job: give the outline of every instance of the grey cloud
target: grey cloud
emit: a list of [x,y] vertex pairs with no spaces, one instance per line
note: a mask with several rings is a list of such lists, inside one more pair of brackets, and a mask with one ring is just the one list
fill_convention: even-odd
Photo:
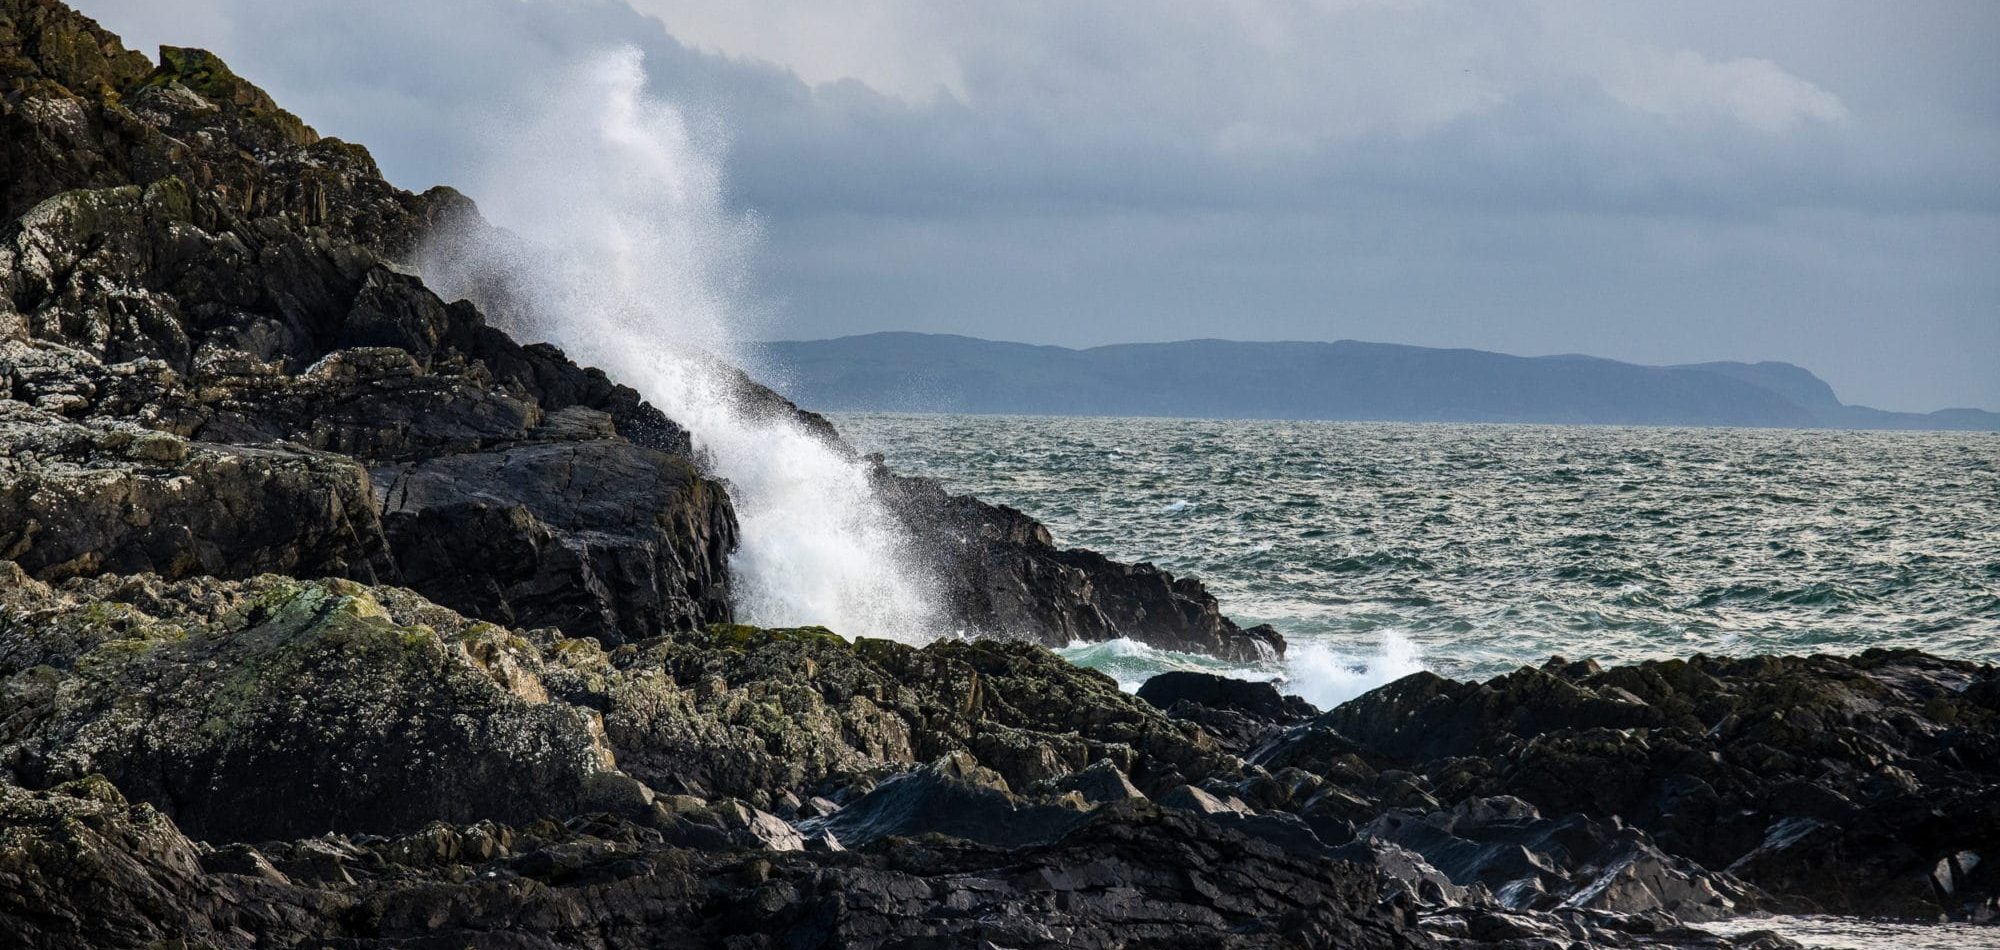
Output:
[[1976,2],[1898,10],[1877,4],[1386,3],[1369,0],[1283,4],[1029,3],[946,8],[913,0],[624,2],[609,0],[197,0],[164,17],[151,0],[81,0],[81,7],[143,42],[208,44],[324,131],[367,143],[399,184],[461,183],[494,117],[537,95],[551,76],[590,51],[624,43],[642,48],[653,86],[729,142],[732,193],[764,220],[763,290],[784,305],[790,337],[905,327],[1062,343],[1206,336],[1376,339],[1530,352],[1585,351],[1629,359],[1788,358],[1822,371],[1847,398],[1901,408],[2000,403],[2000,369],[1970,355],[2000,351],[2000,175],[2000,71],[1986,46],[2000,31],[2000,7]]

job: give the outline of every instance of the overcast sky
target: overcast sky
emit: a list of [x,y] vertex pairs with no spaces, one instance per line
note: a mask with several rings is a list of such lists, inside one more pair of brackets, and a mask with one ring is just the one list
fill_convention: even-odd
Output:
[[900,328],[1069,345],[1192,338],[1374,340],[1537,354],[1579,352],[1644,362],[1785,359],[1819,371],[1847,401],[1903,410],[2000,402],[2000,3],[1291,0],[936,3],[904,0],[72,0],[136,46],[206,45],[322,132],[365,143],[398,185],[469,184],[484,129],[539,96],[573,63],[620,44],[640,49],[652,93],[678,103],[722,154],[730,202],[755,214],[762,233],[750,283],[776,337],[809,338]]

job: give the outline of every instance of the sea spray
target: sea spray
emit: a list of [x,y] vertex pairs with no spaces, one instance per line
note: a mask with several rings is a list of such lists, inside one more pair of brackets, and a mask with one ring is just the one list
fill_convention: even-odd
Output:
[[1176,670],[1207,672],[1247,680],[1273,682],[1283,693],[1298,695],[1322,709],[1328,709],[1378,687],[1424,669],[1420,652],[1414,641],[1395,631],[1384,631],[1379,646],[1369,651],[1343,651],[1319,640],[1293,641],[1283,659],[1254,665],[1239,665],[1211,657],[1158,649],[1130,639],[1074,643],[1059,651],[1068,661],[1112,675],[1126,691],[1136,691],[1145,680],[1161,673]]
[[1341,651],[1322,640],[1296,640],[1289,647],[1285,661],[1285,673],[1280,687],[1285,692],[1298,695],[1322,709],[1329,709],[1366,692],[1425,669],[1416,643],[1397,631],[1384,631],[1379,649],[1361,656]]
[[758,238],[755,218],[729,209],[716,137],[702,134],[675,105],[648,94],[641,53],[628,47],[594,56],[569,75],[552,77],[546,95],[499,122],[484,143],[469,188],[499,230],[471,225],[442,234],[422,254],[424,276],[440,293],[479,301],[498,324],[521,337],[549,342],[635,389],[691,432],[697,449],[730,488],[740,523],[740,545],[731,562],[737,611],[744,621],[766,625],[822,624],[845,634],[923,641],[939,633],[936,587],[875,491],[865,464],[814,434],[790,414],[757,411],[740,400],[741,339],[757,312],[748,293],[748,262]]

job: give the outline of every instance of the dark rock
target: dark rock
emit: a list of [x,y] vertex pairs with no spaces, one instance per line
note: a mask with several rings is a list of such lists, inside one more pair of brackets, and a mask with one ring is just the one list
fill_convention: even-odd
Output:
[[[35,787],[100,772],[211,841],[259,840],[325,831],[406,833],[440,819],[460,823],[606,811],[639,816],[656,811],[655,788],[745,799],[748,818],[706,821],[726,841],[747,830],[773,842],[782,822],[756,809],[824,787],[876,788],[843,808],[816,796],[798,812],[922,833],[935,814],[915,784],[875,783],[935,756],[953,768],[940,802],[961,786],[1002,796],[1001,811],[1017,807],[1008,789],[1061,780],[1008,754],[986,764],[981,749],[1057,748],[1063,775],[1094,763],[1163,787],[1195,779],[1239,782],[1241,766],[1197,731],[1171,722],[1102,675],[1078,669],[1033,644],[945,641],[920,650],[882,641],[847,643],[823,631],[718,627],[699,639],[657,640],[608,653],[590,641],[523,635],[466,618],[396,589],[267,577],[241,582],[94,578],[57,591],[0,564],[0,717],[0,776]],[[900,796],[919,819],[884,816],[884,803]],[[835,825],[835,836],[846,846],[873,839]],[[692,830],[691,847],[716,838]]]
[[199,862],[204,871],[211,874],[235,874],[262,878],[282,884],[288,884],[292,881],[274,866],[258,851],[250,845],[238,843],[200,855]]
[[804,823],[809,832],[828,832],[850,847],[864,846],[888,837],[939,834],[1008,848],[1053,842],[1085,822],[1085,813],[1057,805],[1026,802],[1013,795],[998,774],[975,765],[961,752],[914,771],[891,778],[830,817]]
[[552,692],[599,709],[622,768],[656,789],[747,798],[773,790],[826,793],[864,776],[896,773],[956,752],[971,753],[981,765],[999,771],[1010,788],[1026,789],[1110,756],[1142,791],[1159,790],[1193,779],[1237,777],[1241,766],[1197,730],[1171,721],[1097,672],[1080,669],[1032,643],[944,640],[920,649],[867,638],[850,644],[823,630],[767,631],[744,627],[715,627],[706,636],[633,644],[607,655],[570,640],[553,651],[560,662],[543,674]]
[[[781,818],[738,802],[726,802],[709,809],[739,846],[781,852],[807,850],[809,840]],[[839,841],[830,835],[823,833],[815,836],[825,850],[839,850]]]
[[0,755],[13,779],[36,788],[101,772],[127,795],[156,805],[186,828],[212,841],[251,841],[327,831],[407,832],[433,821],[526,820],[549,814],[643,806],[645,791],[618,772],[593,712],[551,701],[535,671],[534,648],[504,629],[465,620],[402,592],[338,582],[308,584],[269,576],[247,583],[159,590],[156,616],[109,599],[109,583],[62,594],[18,576],[4,589],[9,609],[0,612],[0,674],[6,675]]
[[514,857],[443,865],[400,863],[394,843],[325,838],[278,845],[278,850],[340,870],[298,884],[203,869],[190,842],[148,806],[0,785],[0,816],[10,833],[0,845],[0,877],[23,886],[0,887],[0,942],[27,949],[192,944],[230,949],[278,944],[380,948],[422,946],[603,947],[970,946],[1111,948],[1141,946],[1386,950],[1434,946],[1401,912],[1382,903],[1376,879],[1357,868],[1296,857],[1211,822],[1133,805],[1106,807],[1057,842],[1011,851],[940,837],[879,853],[678,850],[645,828],[610,819],[517,834],[526,851]]
[[385,531],[401,566],[401,579],[443,605],[501,623],[531,627],[555,626],[572,636],[592,636],[609,645],[729,619],[727,552],[735,546],[736,523],[726,497],[684,457],[611,438],[526,444],[482,453],[463,453],[378,468],[374,472]]
[[1422,855],[1389,842],[1379,841],[1355,841],[1335,849],[1334,854],[1343,860],[1375,870],[1384,876],[1401,883],[1416,902],[1433,908],[1455,906],[1475,897],[1476,893],[1453,882],[1450,877],[1426,861]]
[[1177,719],[1199,725],[1229,751],[1248,757],[1278,734],[1283,727],[1317,715],[1318,710],[1298,697],[1282,697],[1270,683],[1252,682],[1192,671],[1172,671],[1154,676],[1141,686],[1138,695]]
[[120,423],[75,423],[16,402],[0,401],[0,553],[37,577],[54,580],[105,573],[155,572],[171,578],[200,574],[241,578],[264,572],[342,576],[372,581],[393,571],[372,497],[368,473],[348,458],[286,445],[253,447],[191,442],[169,434]]
[[1074,792],[1087,804],[1095,805],[1146,797],[1130,781],[1123,771],[1108,759],[1098,761],[1087,768],[1047,784],[1055,793]]
[[1953,875],[1950,893],[1934,885],[1937,864],[1963,852],[1990,853],[2000,846],[2000,815],[1990,807],[2000,772],[2000,715],[1980,699],[1995,670],[1906,651],[1871,650],[1853,657],[1692,658],[1608,669],[1560,662],[1469,685],[1422,673],[1388,685],[1292,731],[1257,756],[1258,765],[1333,770],[1351,745],[1375,768],[1408,767],[1429,778],[1433,795],[1447,801],[1508,794],[1544,813],[1622,820],[1646,832],[1659,852],[1691,865],[1727,871],[1769,894],[1769,907],[1798,911],[1872,914],[1919,919],[1969,915],[1995,892],[1991,877]]
[[1288,717],[1299,718],[1316,714],[1316,710],[1295,699],[1289,704],[1270,683],[1246,681],[1194,671],[1171,671],[1151,677],[1138,690],[1137,695],[1162,710],[1169,710],[1182,702],[1218,709],[1236,711],[1264,719],[1277,720]]
[[1724,919],[1754,908],[1760,896],[1728,875],[1711,873],[1689,861],[1664,854],[1648,842],[1630,841],[1598,870],[1594,879],[1564,901],[1564,906],[1630,914],[1660,912],[1682,921],[1700,922]]
[[1166,807],[1185,810],[1206,816],[1225,814],[1244,815],[1252,814],[1242,802],[1232,799],[1222,799],[1191,785],[1180,785],[1159,798],[1160,804]]
[[1271,660],[1283,654],[1285,640],[1269,625],[1243,630],[1221,614],[1215,598],[1195,579],[1176,577],[1150,564],[1124,565],[1087,550],[1058,548],[1043,525],[1015,509],[945,492],[934,480],[895,475],[877,463],[876,478],[894,508],[922,545],[931,550],[961,625],[975,631],[1026,631],[1052,646],[1125,637],[1161,648],[1243,661]]

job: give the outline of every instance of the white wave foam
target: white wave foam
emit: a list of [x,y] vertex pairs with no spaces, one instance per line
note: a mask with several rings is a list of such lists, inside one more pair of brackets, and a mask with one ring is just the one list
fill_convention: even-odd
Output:
[[[640,52],[628,47],[593,57],[570,75],[553,77],[547,95],[506,120],[485,140],[470,190],[493,221],[532,244],[527,254],[510,245],[427,255],[424,275],[443,293],[468,293],[477,289],[475,260],[507,262],[509,303],[492,314],[516,335],[557,344],[581,364],[599,366],[690,429],[699,450],[731,488],[742,538],[732,564],[738,613],[745,621],[767,625],[823,624],[841,633],[925,641],[937,627],[936,587],[873,490],[865,468],[788,418],[760,417],[737,404],[728,363],[740,364],[743,323],[756,315],[747,303],[748,259],[758,240],[755,220],[728,209],[718,149],[674,105],[648,95]],[[458,235],[460,251],[473,235]]]
[[1340,652],[1321,642],[1296,640],[1288,644],[1284,690],[1299,695],[1322,709],[1329,709],[1371,690],[1424,669],[1419,648],[1406,635],[1393,631],[1385,631],[1380,649],[1373,654],[1357,656]]
[[1066,660],[1111,675],[1128,692],[1136,691],[1150,677],[1173,670],[1201,671],[1247,680],[1273,683],[1283,692],[1300,696],[1324,710],[1423,669],[1420,648],[1406,636],[1396,631],[1385,631],[1378,651],[1358,655],[1338,650],[1326,643],[1301,639],[1290,641],[1283,661],[1248,665],[1233,664],[1210,657],[1158,649],[1138,641],[1123,638],[1096,642],[1074,642],[1058,651]]

